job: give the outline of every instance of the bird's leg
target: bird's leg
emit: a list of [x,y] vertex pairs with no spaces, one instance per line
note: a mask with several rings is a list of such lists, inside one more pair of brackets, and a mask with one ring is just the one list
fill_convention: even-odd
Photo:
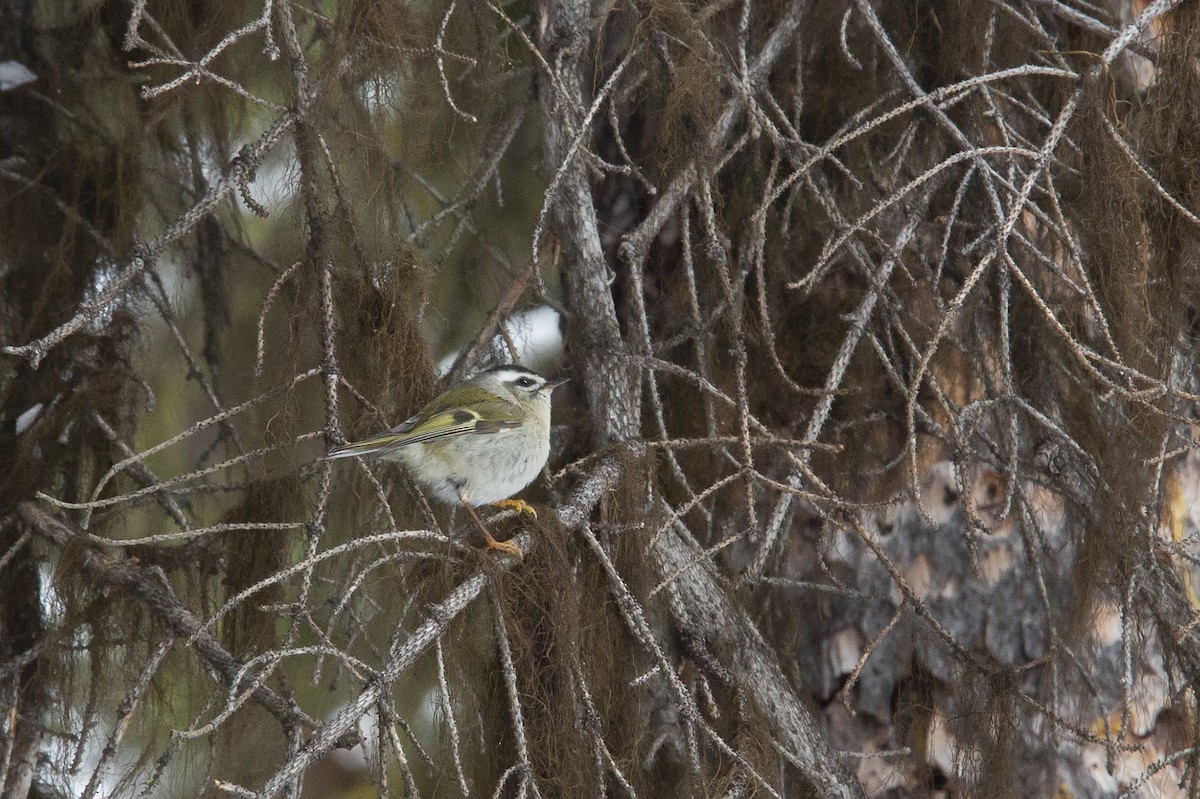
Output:
[[523,554],[518,546],[508,541],[501,542],[494,539],[490,532],[477,513],[474,507],[460,491],[459,496],[464,506],[484,535],[486,549],[499,551],[514,555],[518,558],[523,558]]
[[490,503],[493,507],[510,509],[518,513],[525,513],[531,516],[535,519],[537,518],[537,512],[533,507],[523,500],[519,499],[504,499],[496,502]]

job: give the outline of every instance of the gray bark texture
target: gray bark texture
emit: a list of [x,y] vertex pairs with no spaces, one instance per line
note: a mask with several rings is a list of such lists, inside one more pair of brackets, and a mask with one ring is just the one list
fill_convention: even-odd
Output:
[[[547,0],[532,4],[455,0],[441,3],[140,1],[124,5],[0,1],[0,792],[5,797],[113,796],[655,799],[659,797],[1180,797],[1200,795],[1200,423],[1200,105],[1200,2],[1082,2]],[[567,383],[554,391],[550,459],[536,480],[497,508],[443,505],[397,460],[327,456],[345,443],[377,438],[478,369],[514,362]],[[420,443],[440,458],[455,442],[502,446],[520,413],[472,388],[445,415],[458,425]],[[529,460],[503,451],[490,464]]]

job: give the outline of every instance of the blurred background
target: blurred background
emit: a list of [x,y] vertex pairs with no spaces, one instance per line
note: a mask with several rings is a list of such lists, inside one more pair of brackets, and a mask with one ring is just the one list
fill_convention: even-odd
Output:
[[[1197,563],[1196,332],[1200,9],[1192,2],[627,2],[0,2],[0,785],[5,796],[1180,796],[1196,794]],[[573,380],[555,395],[552,461],[527,493],[538,519],[493,518],[529,550],[519,565],[475,550],[467,517],[429,500],[396,464],[322,460],[329,449],[400,423],[452,381],[505,361]]]

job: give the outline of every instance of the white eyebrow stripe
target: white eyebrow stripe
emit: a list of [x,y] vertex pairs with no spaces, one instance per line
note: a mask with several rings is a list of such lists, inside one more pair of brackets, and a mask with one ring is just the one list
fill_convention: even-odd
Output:
[[501,369],[494,372],[503,382],[510,383],[514,383],[522,378],[528,378],[536,383],[544,382],[544,380],[535,374],[524,370],[515,370]]

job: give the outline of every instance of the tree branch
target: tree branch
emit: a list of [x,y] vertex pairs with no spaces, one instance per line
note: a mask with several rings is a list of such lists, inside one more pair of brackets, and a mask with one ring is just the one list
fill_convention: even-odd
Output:
[[[730,598],[727,589],[707,565],[683,568],[695,562],[698,552],[671,527],[653,545],[656,563],[664,576],[683,571],[676,585],[701,632],[725,655],[725,664],[769,720],[776,736],[791,750],[818,794],[831,797],[861,797],[862,790],[843,768],[822,735],[819,722],[799,700],[781,672],[775,654],[759,634],[752,620]],[[567,256],[565,275],[568,305],[574,317],[566,335],[572,352],[582,367],[582,377],[599,445],[625,441],[637,435],[639,427],[633,404],[634,387],[623,360],[624,348],[610,287],[610,271],[601,249],[594,205],[583,159],[578,159],[565,174],[555,209]],[[560,161],[567,149],[574,124],[582,123],[587,105],[584,95],[583,56],[589,50],[587,3],[559,0],[547,6],[544,43],[557,80],[542,92],[542,107],[546,146],[553,162]],[[796,30],[796,3],[791,14],[776,30],[752,72],[756,78],[762,78]],[[722,119],[714,135],[719,142],[738,119],[737,104]],[[683,192],[670,189],[657,205],[677,203],[691,182],[683,177]],[[630,259],[630,268],[641,269],[641,258]]]
[[[553,209],[563,247],[564,281],[567,305],[573,311],[568,323],[568,342],[574,342],[588,404],[596,424],[594,433],[598,447],[631,438],[640,426],[610,283],[612,273],[603,254],[586,162],[580,148],[564,168],[558,196],[553,199]],[[588,105],[585,96],[584,56],[588,52],[590,19],[588,2],[564,0],[548,5],[543,45],[556,79],[542,86],[540,97],[547,162],[560,165],[570,154],[573,135],[585,121]]]
[[[236,690],[248,690],[250,681],[238,678],[244,665],[226,650],[212,635],[204,631],[202,623],[193,612],[182,604],[162,577],[149,568],[137,565],[132,559],[113,557],[87,543],[90,536],[72,528],[31,502],[23,502],[18,505],[18,513],[42,537],[62,550],[71,545],[82,544],[88,548],[88,556],[79,559],[81,573],[93,582],[95,588],[113,592],[120,596],[132,596],[143,602],[175,637],[193,641],[192,646],[203,660],[224,679],[227,686]],[[314,728],[318,725],[292,701],[280,696],[261,683],[253,688],[252,697],[277,719],[285,729]]]

